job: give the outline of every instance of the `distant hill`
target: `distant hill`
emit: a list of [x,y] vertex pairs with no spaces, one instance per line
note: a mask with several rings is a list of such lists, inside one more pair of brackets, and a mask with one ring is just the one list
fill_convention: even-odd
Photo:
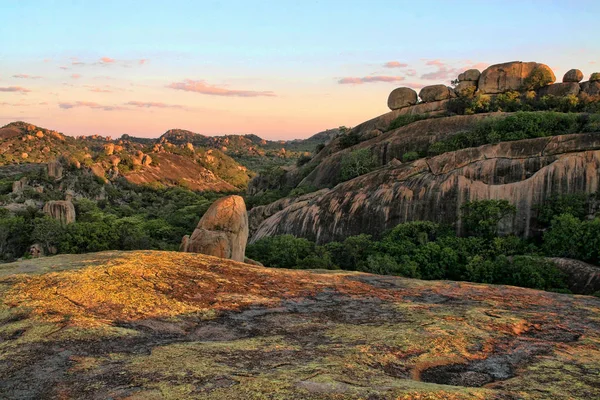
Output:
[[49,162],[59,158],[78,168],[89,168],[101,178],[110,179],[122,176],[134,183],[160,183],[166,185],[183,185],[194,190],[228,191],[244,189],[255,172],[274,165],[292,165],[300,156],[308,157],[318,144],[328,142],[337,130],[325,131],[304,140],[280,141],[269,141],[252,134],[246,135],[207,136],[181,129],[171,129],[158,138],[141,138],[125,135],[118,139],[96,135],[73,137],[25,122],[17,121],[0,128],[0,168],[8,172],[22,170],[13,166]]

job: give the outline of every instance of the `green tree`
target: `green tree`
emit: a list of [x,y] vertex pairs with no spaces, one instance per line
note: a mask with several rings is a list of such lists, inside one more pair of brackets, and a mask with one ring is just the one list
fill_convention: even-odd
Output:
[[461,208],[463,229],[466,234],[490,239],[498,235],[499,222],[512,216],[516,213],[516,207],[505,200],[479,200],[465,203]]
[[341,162],[341,177],[342,181],[346,181],[372,171],[377,167],[377,162],[369,149],[359,149],[343,155]]

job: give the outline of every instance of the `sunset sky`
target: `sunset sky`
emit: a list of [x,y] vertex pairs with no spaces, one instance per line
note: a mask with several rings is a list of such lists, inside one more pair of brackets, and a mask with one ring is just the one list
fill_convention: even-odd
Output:
[[569,68],[580,68],[587,80],[591,72],[600,71],[600,2],[595,1],[369,1],[345,0],[145,1],[59,1],[8,0],[0,2],[0,126],[19,119],[72,135],[91,134],[155,137],[174,127],[205,134],[253,133],[268,139],[302,138],[331,127],[354,125],[388,111],[386,104],[388,93],[397,86],[419,87],[437,83],[449,84],[463,69],[516,60],[544,62],[554,69],[559,81]]

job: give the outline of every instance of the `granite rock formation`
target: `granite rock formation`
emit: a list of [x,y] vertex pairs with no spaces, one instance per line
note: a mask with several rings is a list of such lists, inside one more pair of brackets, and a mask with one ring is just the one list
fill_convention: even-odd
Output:
[[239,196],[228,196],[219,199],[213,203],[200,220],[191,236],[184,236],[180,249],[182,252],[200,253],[233,260],[243,262],[245,258],[245,249],[248,238],[248,216],[243,198]]
[[305,202],[293,203],[267,218],[259,225],[251,239],[251,243],[263,237],[282,234],[293,234],[323,243],[362,233],[378,234],[403,222],[415,220],[428,220],[456,225],[457,230],[461,230],[460,207],[467,201],[485,199],[505,199],[517,206],[517,214],[501,228],[501,232],[512,232],[525,236],[536,233],[534,207],[554,195],[581,192],[592,193],[598,191],[600,180],[600,136],[591,133],[566,135],[492,144],[450,152],[434,157],[394,166],[390,165],[338,185],[332,189]]
[[76,214],[74,206],[71,201],[62,200],[60,201],[50,201],[45,204],[43,208],[43,212],[49,216],[59,221],[64,224],[69,224],[75,222],[76,218]]

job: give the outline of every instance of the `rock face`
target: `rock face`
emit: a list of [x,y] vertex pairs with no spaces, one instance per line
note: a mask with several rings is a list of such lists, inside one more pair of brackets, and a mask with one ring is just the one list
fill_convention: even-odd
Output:
[[76,216],[75,210],[73,202],[64,200],[66,201],[50,201],[45,204],[43,208],[43,212],[48,215],[64,224],[75,222]]
[[227,196],[214,202],[200,220],[197,227],[189,238],[184,236],[181,246],[180,251],[186,252],[201,253],[218,257],[244,262],[246,245],[249,233],[248,224],[248,216],[243,198],[239,196]]
[[470,69],[459,75],[459,81],[478,81],[481,75],[481,72],[477,69]]
[[570,69],[563,77],[563,78],[562,82],[566,83],[567,82],[574,82],[578,83],[579,82],[583,79],[583,72],[577,69]]
[[579,83],[571,82],[564,83],[557,83],[546,86],[540,89],[538,93],[541,96],[549,95],[559,97],[570,95],[578,95],[580,91],[580,87]]
[[455,97],[453,92],[451,92],[451,89],[444,85],[439,84],[437,85],[432,85],[423,87],[419,93],[419,97],[425,102],[431,102],[443,100],[446,100],[452,97]]
[[417,93],[413,89],[405,87],[401,87],[393,90],[390,94],[388,98],[388,106],[391,110],[395,110],[403,108],[417,103]]
[[584,93],[589,96],[600,96],[600,81],[589,81],[581,83],[581,92]]
[[356,400],[360,399],[499,400],[586,400],[599,399],[598,371],[600,367],[600,299],[589,296],[574,296],[509,286],[446,281],[430,281],[343,271],[316,271],[263,268],[197,254],[150,251],[109,251],[89,254],[62,254],[49,259],[25,260],[0,267],[2,318],[2,357],[0,381],[3,400],[42,399],[198,399],[227,400],[267,399]]
[[63,174],[63,167],[61,163],[57,160],[53,160],[55,161],[52,161],[47,164],[47,168],[48,176],[57,179],[57,180],[62,178]]
[[600,291],[600,267],[594,266],[584,262],[577,260],[565,258],[549,258],[558,268],[567,274],[567,282],[571,291],[580,294],[586,294],[590,295]]
[[378,234],[401,223],[414,220],[427,220],[456,225],[457,230],[461,230],[460,207],[467,201],[485,199],[505,199],[518,207],[514,218],[501,227],[501,232],[512,232],[525,236],[536,233],[534,207],[554,195],[580,192],[595,193],[600,185],[600,137],[596,134],[574,134],[560,136],[500,143],[446,153],[426,160],[422,159],[395,167],[389,166],[340,184],[329,191],[302,204],[292,204],[263,221],[251,239],[252,242],[262,237],[283,234],[293,234],[323,243],[362,233]]
[[24,189],[27,185],[28,184],[28,180],[25,176],[19,180],[13,182],[12,187],[12,193],[19,194],[17,193],[22,193]]
[[540,69],[550,73],[553,78],[551,84],[556,80],[553,72],[547,65],[533,62],[507,62],[509,63],[498,64],[490,66],[482,72],[478,82],[478,89],[481,94],[497,94],[509,91],[517,91],[521,89],[526,80],[536,69]]

